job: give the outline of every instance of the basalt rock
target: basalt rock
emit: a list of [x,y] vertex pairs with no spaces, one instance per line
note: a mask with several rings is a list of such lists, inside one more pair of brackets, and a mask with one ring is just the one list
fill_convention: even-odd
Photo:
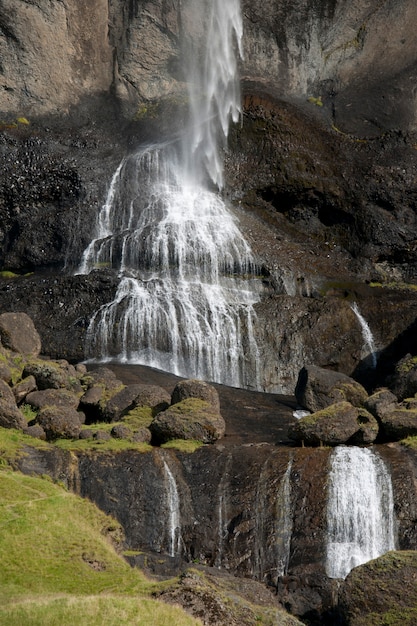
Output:
[[204,443],[213,443],[224,435],[225,431],[225,423],[223,417],[207,401],[193,397],[189,397],[174,404],[166,410],[158,414],[151,423],[150,428],[155,442],[162,443],[174,439],[188,439],[201,441]]
[[0,425],[4,428],[13,428],[21,430],[27,425],[24,416],[17,407],[14,395],[8,384],[2,380],[0,380]]
[[47,406],[60,407],[67,407],[76,409],[79,405],[79,394],[76,393],[67,389],[48,388],[38,391],[33,391],[25,396],[25,402],[35,409],[40,410]]
[[48,440],[53,440],[58,438],[71,439],[77,439],[81,431],[81,427],[83,419],[81,415],[74,408],[61,406],[47,406],[40,410],[36,418],[36,423],[42,427]]
[[417,612],[417,597],[415,581],[417,573],[417,563],[416,552],[391,552],[357,568],[352,571],[342,585],[339,596],[340,610],[343,623],[349,626],[376,626],[385,622],[397,626],[405,625],[410,626],[415,623]]
[[378,424],[374,417],[364,409],[359,409],[348,402],[342,401],[333,404],[321,410],[299,419],[289,430],[288,434],[290,438],[297,442],[315,446],[324,444],[332,446],[349,443],[354,444],[369,444],[374,442],[379,432]]
[[176,385],[171,396],[171,404],[174,405],[188,398],[196,398],[208,403],[215,412],[220,412],[220,405],[218,393],[213,386],[201,380],[183,380]]
[[407,408],[404,406],[399,405],[397,408],[384,414],[380,417],[381,429],[384,436],[388,441],[398,441],[405,438],[417,435],[417,408]]
[[311,365],[303,368],[300,372],[295,391],[297,402],[303,407],[312,412],[315,412],[325,408],[337,402],[347,401],[357,407],[363,405],[368,396],[366,390],[356,381],[342,373],[324,369]]

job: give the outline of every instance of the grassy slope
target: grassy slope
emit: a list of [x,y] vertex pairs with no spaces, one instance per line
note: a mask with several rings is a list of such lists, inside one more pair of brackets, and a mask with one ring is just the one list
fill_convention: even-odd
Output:
[[150,598],[155,586],[138,571],[133,569],[117,554],[112,542],[122,536],[118,523],[102,513],[91,502],[79,498],[47,480],[22,475],[3,466],[0,470],[0,623],[12,626],[25,624],[48,626],[53,624],[120,625],[187,626],[201,624],[178,608],[166,605]]

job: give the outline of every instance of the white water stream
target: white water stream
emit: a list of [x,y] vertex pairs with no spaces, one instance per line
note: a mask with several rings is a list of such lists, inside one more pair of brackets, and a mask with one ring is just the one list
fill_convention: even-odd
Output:
[[177,485],[174,477],[168,465],[164,459],[163,461],[164,475],[165,475],[167,506],[168,514],[169,555],[173,557],[181,553],[182,545],[181,526],[180,503]]
[[332,452],[327,509],[327,520],[328,534],[326,564],[326,572],[330,578],[345,578],[353,567],[360,565],[389,551],[395,549],[395,525],[393,495],[390,475],[384,462],[376,452],[366,448],[339,446]]
[[236,221],[218,192],[212,191],[213,185],[220,191],[223,185],[222,153],[231,120],[238,121],[240,105],[236,52],[241,46],[242,24],[239,0],[214,0],[209,3],[193,0],[193,10],[201,12],[202,23],[208,24],[199,50],[189,50],[187,67],[190,107],[190,126],[179,141],[148,147],[122,161],[112,179],[107,199],[98,217],[96,236],[84,253],[78,273],[87,273],[98,267],[109,266],[119,270],[120,282],[115,299],[98,310],[92,318],[87,333],[86,358],[112,359],[148,365],[184,376],[200,378],[238,387],[260,388],[258,368],[259,356],[253,330],[256,317],[253,306],[259,299],[262,287],[249,246],[240,232]]
[[377,365],[377,352],[373,335],[369,325],[363,315],[362,315],[356,302],[354,302],[351,308],[358,320],[360,324],[364,343],[364,347],[365,357],[370,357],[372,366],[375,369]]

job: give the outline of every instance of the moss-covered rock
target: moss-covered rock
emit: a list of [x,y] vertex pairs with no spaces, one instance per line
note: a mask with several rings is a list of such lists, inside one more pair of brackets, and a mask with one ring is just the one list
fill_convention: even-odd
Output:
[[212,443],[224,435],[225,431],[225,423],[223,417],[217,412],[213,408],[208,402],[197,398],[188,398],[173,405],[165,411],[158,414],[151,423],[150,427],[153,437],[157,443],[164,443],[173,439],[190,439],[199,440],[205,443]]
[[384,414],[380,419],[382,432],[386,439],[393,441],[398,441],[405,438],[415,436],[417,435],[417,408],[408,409],[400,404],[396,409]]
[[176,385],[172,393],[171,400],[172,405],[180,402],[188,398],[195,398],[200,399],[208,403],[215,412],[220,412],[220,403],[217,390],[211,385],[204,381],[195,379],[190,379],[181,381]]
[[343,584],[340,593],[340,609],[345,623],[349,626],[414,626],[417,622],[417,587],[416,583],[417,571],[417,554],[414,550],[403,552],[391,552],[352,570]]
[[300,419],[289,428],[288,436],[298,443],[302,442],[307,445],[325,445],[336,446],[344,443],[361,444],[368,444],[373,442],[378,434],[378,425],[374,417],[363,409],[359,409],[348,402],[344,401],[335,403],[321,410]]
[[298,403],[310,411],[315,412],[320,410],[337,402],[341,402],[346,401],[357,407],[363,405],[368,396],[365,388],[356,381],[345,374],[326,369],[312,365],[301,368],[296,386],[295,393]]

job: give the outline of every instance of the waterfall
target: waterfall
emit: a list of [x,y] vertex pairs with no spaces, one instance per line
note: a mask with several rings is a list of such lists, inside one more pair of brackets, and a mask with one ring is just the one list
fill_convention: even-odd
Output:
[[164,459],[163,464],[166,486],[168,518],[169,540],[169,555],[173,557],[181,553],[182,543],[181,531],[180,510],[178,488],[174,477],[168,465]]
[[366,356],[370,355],[371,359],[372,366],[375,370],[377,363],[377,353],[372,332],[367,322],[361,313],[360,314],[359,307],[355,301],[351,307],[359,322],[361,327],[364,344],[366,351]]
[[327,529],[328,534],[326,564],[326,572],[330,578],[345,578],[352,568],[378,557],[388,551],[395,549],[395,527],[392,485],[390,475],[383,461],[377,453],[365,448],[339,446],[332,452],[327,509]]
[[[293,526],[291,500],[291,472],[294,459],[290,458],[285,473],[280,479],[276,478],[274,482],[273,493],[271,487],[265,479],[265,473],[269,460],[265,462],[259,477],[256,496],[255,545],[254,551],[255,555],[255,575],[261,581],[267,576],[271,581],[275,581],[286,573],[288,566],[290,554],[290,546]],[[271,502],[274,502],[272,511],[267,509]]]
[[214,0],[209,3],[193,0],[193,8],[199,11],[202,24],[209,24],[202,36],[201,49],[189,49],[186,55],[190,110],[189,125],[180,140],[146,147],[124,159],[113,176],[106,201],[98,217],[95,237],[85,251],[78,272],[87,273],[100,266],[117,268],[120,279],[115,299],[101,307],[91,318],[86,339],[86,358],[112,359],[147,365],[183,376],[200,378],[238,387],[260,389],[259,355],[253,329],[256,319],[254,305],[260,298],[262,284],[249,246],[240,232],[236,221],[220,194],[223,184],[222,150],[227,138],[230,120],[237,121],[240,113],[240,101],[235,50],[241,48],[242,24],[239,0]]

